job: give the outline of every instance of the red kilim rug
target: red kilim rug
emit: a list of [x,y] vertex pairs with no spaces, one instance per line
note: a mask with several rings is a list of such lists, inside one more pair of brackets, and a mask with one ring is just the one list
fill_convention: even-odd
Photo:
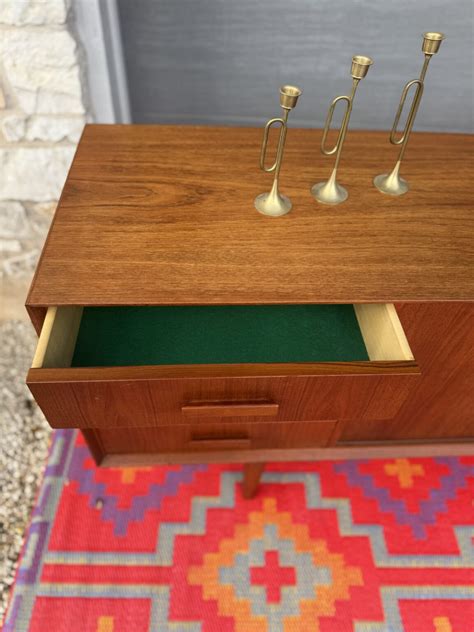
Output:
[[204,465],[113,469],[96,469],[81,437],[70,431],[56,431],[37,506],[33,513],[3,632],[266,632],[398,632],[474,632],[473,510],[474,458],[454,458],[334,461],[268,465],[258,495],[249,502],[241,496],[241,466]]

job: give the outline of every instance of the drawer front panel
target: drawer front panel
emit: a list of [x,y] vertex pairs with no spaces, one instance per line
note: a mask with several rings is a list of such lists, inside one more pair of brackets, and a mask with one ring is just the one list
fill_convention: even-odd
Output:
[[[391,419],[398,411],[418,379],[419,369],[412,355],[394,306],[390,304],[355,305],[348,341],[345,329],[333,331],[338,347],[350,346],[355,327],[358,336],[362,335],[369,360],[222,364],[204,364],[137,366],[107,366],[104,358],[99,367],[71,367],[83,311],[81,307],[51,307],[48,311],[27,382],[52,427],[105,428],[148,427],[189,424],[195,421],[202,423],[214,419],[224,419],[230,422],[307,421],[331,419]],[[101,336],[89,334],[86,338],[87,348],[100,346]],[[126,352],[135,349],[132,332],[129,337],[124,336],[122,347]],[[331,333],[330,328],[322,327],[324,332],[310,338],[315,343]],[[106,332],[110,314],[106,311],[101,332]],[[307,341],[305,328],[301,322],[296,331]],[[321,330],[321,324],[317,319],[306,325],[310,326]],[[220,322],[221,333],[226,330],[225,322]],[[128,314],[130,309],[119,314]]]
[[164,426],[160,428],[129,428],[96,430],[95,434],[104,456],[115,454],[126,454],[224,452],[238,450],[299,448],[325,446],[329,444],[338,422],[334,421],[289,423],[288,422],[252,423],[217,423],[191,424],[180,426]]
[[416,373],[400,374],[365,374],[363,369],[358,374],[355,366],[353,374],[297,376],[154,379],[154,368],[125,367],[121,368],[76,369],[31,369],[28,376],[28,385],[52,427],[103,428],[150,427],[174,424],[185,425],[194,421],[203,423],[210,419],[224,418],[227,422],[250,421],[254,422],[341,419],[388,419],[394,417],[419,377]]

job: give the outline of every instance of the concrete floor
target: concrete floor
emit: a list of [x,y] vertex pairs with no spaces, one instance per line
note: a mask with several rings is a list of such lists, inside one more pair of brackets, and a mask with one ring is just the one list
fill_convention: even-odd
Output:
[[25,278],[11,279],[7,277],[1,280],[1,288],[0,321],[15,320],[29,320],[28,315],[24,306],[31,280],[30,278]]
[[37,338],[24,306],[31,278],[26,276],[0,279],[0,561],[0,622],[3,618],[24,537],[24,532],[29,520],[46,459],[51,430],[25,384],[26,373],[31,363]]

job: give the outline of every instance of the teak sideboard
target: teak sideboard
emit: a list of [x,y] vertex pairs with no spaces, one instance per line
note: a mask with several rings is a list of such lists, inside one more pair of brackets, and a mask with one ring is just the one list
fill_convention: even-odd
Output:
[[308,191],[329,172],[329,164],[319,155],[320,130],[291,129],[279,188],[293,200],[293,210],[283,218],[267,218],[254,210],[254,196],[270,188],[269,177],[257,169],[262,130],[242,128],[88,125],[83,133],[25,304],[40,339],[26,383],[53,428],[81,428],[97,463],[116,466],[169,462],[232,461],[247,463],[244,493],[253,494],[264,461],[323,458],[474,453],[474,219],[472,178],[473,136],[415,133],[403,168],[412,190],[400,198],[385,197],[372,186],[372,177],[392,164],[395,157],[385,132],[350,132],[339,177],[349,190],[348,202],[336,207],[318,205]]

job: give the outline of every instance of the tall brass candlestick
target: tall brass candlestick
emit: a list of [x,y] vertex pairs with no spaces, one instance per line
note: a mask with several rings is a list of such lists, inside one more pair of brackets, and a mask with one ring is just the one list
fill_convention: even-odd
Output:
[[[406,180],[402,178],[399,174],[401,164],[424,89],[424,81],[428,66],[432,56],[437,53],[444,38],[444,34],[435,32],[426,32],[423,37],[422,50],[425,56],[424,61],[419,78],[411,81],[407,82],[403,90],[397,112],[394,121],[390,136],[390,143],[394,145],[401,145],[398,159],[392,171],[388,174],[382,174],[375,177],[373,181],[376,188],[383,193],[394,196],[398,196],[405,193],[409,190],[409,186]],[[415,93],[413,99],[412,105],[408,115],[404,131],[400,138],[396,140],[397,128],[409,90],[414,85],[416,85]]]
[[[344,95],[336,97],[331,104],[328,113],[321,143],[321,152],[325,155],[332,155],[336,153],[336,158],[334,167],[330,177],[326,182],[321,182],[314,185],[311,190],[312,194],[318,202],[331,205],[336,205],[346,200],[348,196],[347,190],[336,182],[337,171],[352,109],[353,102],[357,87],[361,79],[365,77],[370,66],[373,62],[371,58],[357,55],[352,58],[351,77],[352,75],[352,90],[349,96]],[[333,148],[329,150],[325,148],[326,141],[335,108],[339,101],[346,101],[346,111],[340,129],[337,141]]]
[[[280,105],[283,110],[283,116],[280,118],[274,118],[269,120],[265,127],[260,159],[260,168],[265,172],[270,173],[274,172],[274,179],[271,191],[267,193],[263,193],[256,197],[254,203],[257,210],[261,213],[268,216],[275,217],[281,216],[289,212],[292,206],[290,199],[286,196],[279,193],[278,184],[282,161],[287,130],[287,123],[290,110],[296,106],[298,99],[302,92],[299,88],[295,86],[285,85],[280,88]],[[271,167],[265,167],[265,160],[268,142],[269,131],[272,126],[278,123],[280,124],[280,133],[275,162]]]

